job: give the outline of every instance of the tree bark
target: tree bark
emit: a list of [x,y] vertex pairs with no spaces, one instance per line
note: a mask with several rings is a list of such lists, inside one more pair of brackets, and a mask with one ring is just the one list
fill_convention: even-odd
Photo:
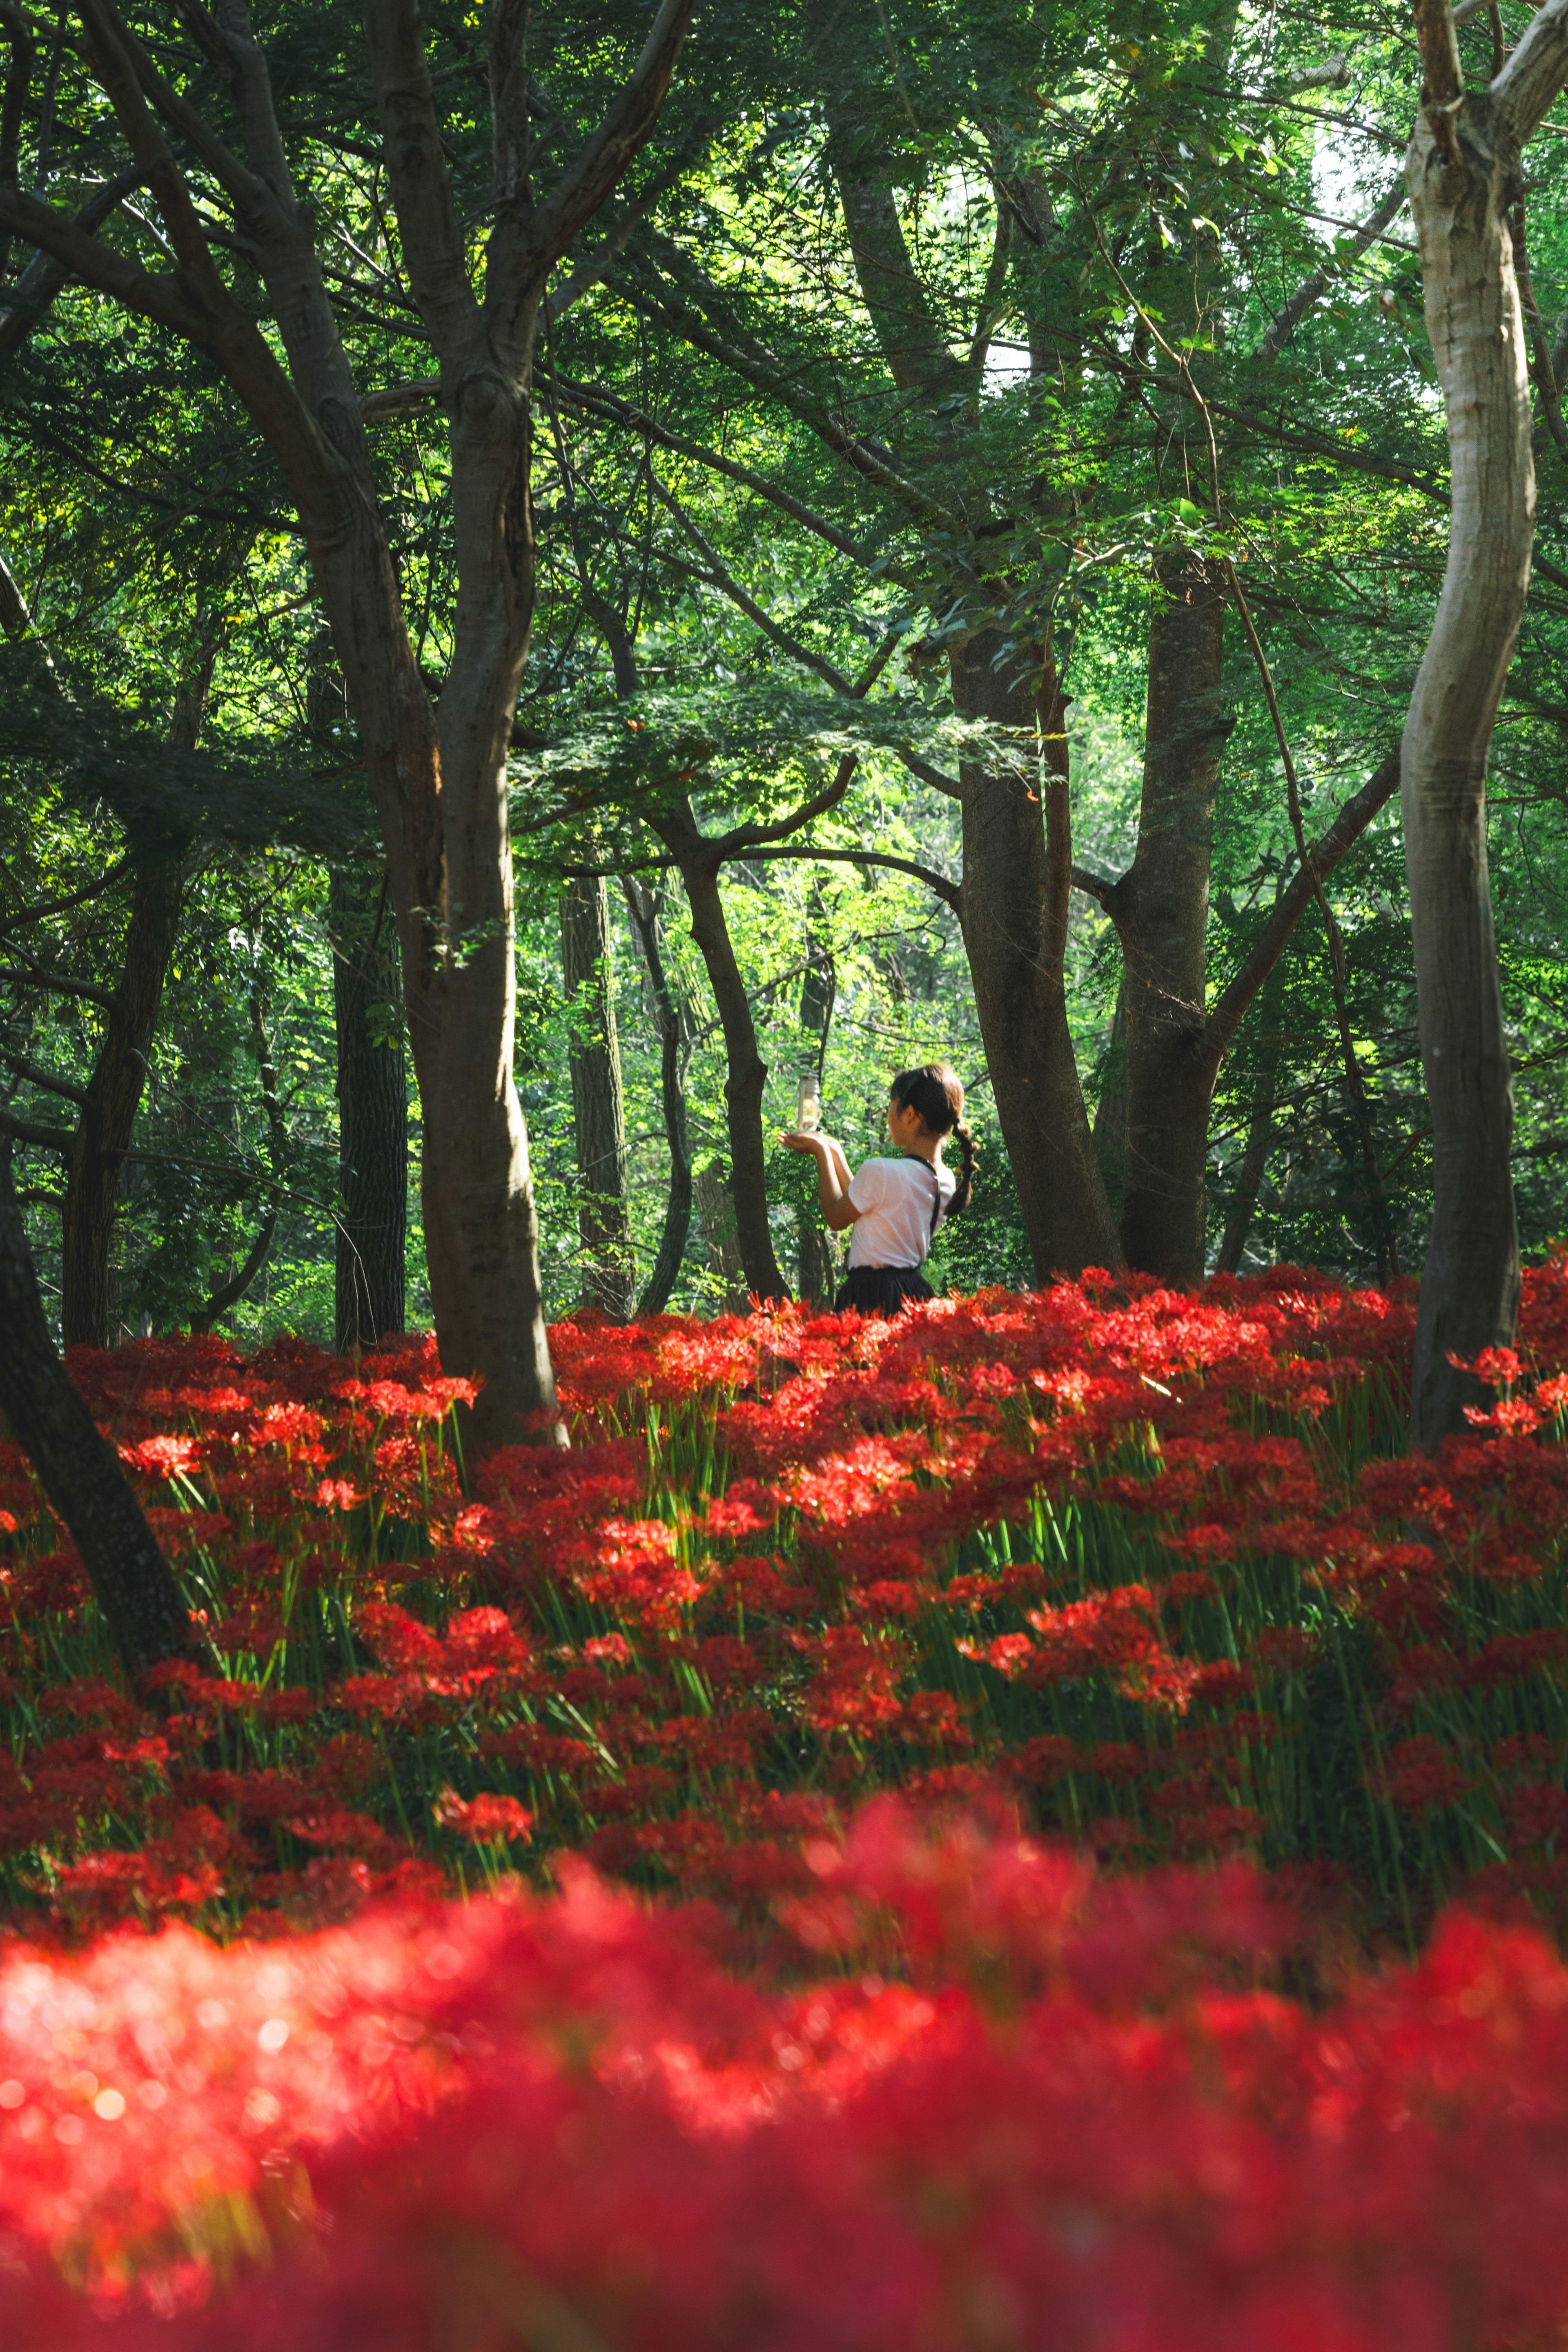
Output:
[[735,1219],[737,1248],[748,1289],[760,1299],[786,1299],[789,1294],[776,1265],[768,1214],[765,1172],[766,1151],[762,1112],[768,1067],[762,1058],[749,999],[729,933],[719,881],[719,859],[700,837],[689,806],[670,816],[649,819],[652,826],[678,863],[689,900],[692,934],[702,955],[718,1010],[726,1050],[727,1074],[724,1089],[731,1165],[729,1187]]
[[1124,975],[1118,993],[1103,1061],[1100,1093],[1091,1129],[1091,1140],[1112,1215],[1119,1219],[1125,1160],[1127,1122],[1127,1024]]
[[666,1213],[653,1270],[637,1307],[639,1317],[663,1313],[679,1277],[690,1229],[693,1200],[693,1176],[684,1097],[682,1058],[684,1024],[681,1008],[670,984],[659,946],[657,902],[650,894],[645,897],[635,880],[625,877],[623,886],[631,917],[644,952],[660,1040],[662,1114],[671,1161]]
[[[167,968],[179,935],[188,840],[179,839],[133,847],[132,897],[121,965],[99,1051],[68,1156],[66,1196],[62,1212],[62,1333],[64,1344],[106,1348],[110,1340],[110,1257],[123,1163],[144,1087]],[[171,747],[192,751],[199,739],[216,656],[216,638],[208,638],[177,691],[170,733]]]
[[1207,1116],[1212,1093],[1193,1050],[1205,1027],[1207,922],[1215,789],[1226,727],[1220,709],[1224,607],[1215,568],[1183,553],[1157,558],[1149,644],[1146,741],[1135,860],[1108,901],[1122,948],[1126,1022],[1126,1137],[1119,1225],[1128,1265],[1183,1284],[1203,1279]]
[[1043,731],[1043,773],[965,768],[963,774],[962,924],[988,1070],[1037,1279],[1119,1262],[1119,1247],[1092,1140],[1067,1016],[1065,964],[1072,862],[1064,700],[1048,667],[1041,688],[997,674],[997,633],[986,630],[969,639],[952,663],[952,696],[959,713]]
[[111,1445],[102,1437],[51,1344],[12,1177],[9,1141],[0,1140],[0,1405],[38,1475],[52,1507],[68,1528],[123,1664],[134,1684],[157,1664],[196,1653],[195,1628]]
[[110,1340],[110,1256],[122,1168],[142,1093],[169,961],[178,936],[183,900],[183,855],[173,851],[137,858],[121,969],[107,1017],[106,1028],[68,1151],[62,1217],[62,1333],[65,1345],[106,1348]]
[[630,1318],[635,1294],[629,1218],[628,1173],[623,1084],[614,998],[607,885],[603,876],[576,876],[566,880],[560,899],[563,963],[569,1024],[569,1055],[577,1169],[582,1198],[578,1227],[584,1257],[584,1298],[617,1321]]
[[1452,528],[1443,589],[1407,715],[1403,741],[1402,800],[1415,961],[1422,1060],[1433,1125],[1434,1207],[1422,1279],[1412,1402],[1412,1445],[1426,1450],[1464,1425],[1464,1407],[1487,1392],[1454,1362],[1513,1339],[1520,1290],[1519,1244],[1510,1171],[1511,1087],[1492,923],[1487,856],[1485,771],[1489,741],[1527,593],[1536,508],[1527,351],[1507,215],[1519,188],[1521,149],[1568,79],[1568,0],[1547,0],[1487,92],[1465,95],[1448,7],[1417,0],[1416,24],[1425,76],[1424,102],[1406,154],[1406,177],[1421,248],[1426,321],[1445,398],[1450,454]]
[[694,1197],[703,1240],[707,1250],[709,1272],[720,1284],[719,1311],[743,1315],[747,1312],[751,1292],[742,1260],[732,1189],[719,1160],[710,1160],[694,1172]]
[[385,919],[385,886],[373,895],[360,875],[339,868],[332,873],[330,890],[342,1211],[335,1236],[335,1346],[342,1355],[403,1330],[406,1321],[407,1102],[396,936]]
[[[812,1176],[799,1216],[797,1259],[798,1291],[802,1299],[817,1307],[830,1307],[837,1285],[839,1263],[833,1239],[823,1223],[816,1192],[814,1169],[808,1160],[802,1173]],[[799,1012],[803,1045],[802,1069],[815,1066],[820,1081],[825,1066],[828,1034],[837,996],[834,963],[830,950],[814,945],[808,930],[806,968],[803,976]]]
[[1283,989],[1283,962],[1279,963],[1265,984],[1259,998],[1260,1051],[1253,1076],[1253,1096],[1242,1160],[1222,1236],[1215,1271],[1233,1275],[1238,1272],[1255,1216],[1272,1141],[1273,1101],[1283,1043],[1279,1024]]

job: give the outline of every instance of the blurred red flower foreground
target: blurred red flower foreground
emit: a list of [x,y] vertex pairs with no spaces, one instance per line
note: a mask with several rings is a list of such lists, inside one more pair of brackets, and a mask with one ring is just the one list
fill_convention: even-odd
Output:
[[287,1340],[246,1361],[216,1340],[151,1343],[71,1367],[141,1490],[210,1646],[142,1703],[126,1693],[75,1558],[14,1446],[0,1458],[0,2343],[7,2352],[1077,2352],[1534,2351],[1568,2329],[1568,1980],[1549,1932],[1563,1924],[1568,1759],[1568,1268],[1559,1257],[1528,1276],[1519,1349],[1481,1365],[1497,1402],[1434,1463],[1402,1458],[1411,1302],[1285,1269],[1194,1298],[1110,1278],[939,1304],[885,1326],[781,1311],[721,1324],[568,1325],[553,1334],[574,1451],[518,1449],[459,1480],[447,1381],[420,1340],[352,1365]]
[[0,2097],[12,2104],[0,2200],[6,2345],[312,2352],[376,2347],[626,2346],[905,2352],[910,2347],[1449,2347],[1558,2343],[1568,2294],[1568,1976],[1538,1934],[1449,1918],[1417,1967],[1360,1980],[1318,2011],[1250,1985],[1279,1962],[1294,1927],[1260,1876],[1237,1865],[1097,1884],[1081,1858],[963,1824],[923,1830],[894,1799],[863,1811],[846,1843],[812,1855],[821,1891],[788,1907],[799,1934],[857,1965],[771,1993],[724,1966],[724,1927],[703,1906],[652,1912],[574,1868],[559,1896],[376,1907],[350,1927],[226,1952],[177,1927],[153,1941],[115,1935],[76,1961],[13,1958],[0,1979]]

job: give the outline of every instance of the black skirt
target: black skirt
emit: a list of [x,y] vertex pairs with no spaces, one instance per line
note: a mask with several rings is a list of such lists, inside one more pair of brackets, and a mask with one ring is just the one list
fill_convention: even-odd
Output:
[[936,1295],[916,1267],[878,1267],[864,1265],[851,1268],[835,1301],[836,1311],[853,1308],[865,1315],[894,1316],[905,1304],[931,1300]]

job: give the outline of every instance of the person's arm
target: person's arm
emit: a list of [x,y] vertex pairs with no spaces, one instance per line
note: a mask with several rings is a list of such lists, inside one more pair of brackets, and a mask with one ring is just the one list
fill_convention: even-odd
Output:
[[863,1213],[847,1198],[851,1178],[846,1156],[836,1139],[824,1134],[784,1133],[780,1139],[787,1149],[813,1153],[816,1157],[819,1200],[825,1222],[831,1231],[843,1231],[853,1225]]

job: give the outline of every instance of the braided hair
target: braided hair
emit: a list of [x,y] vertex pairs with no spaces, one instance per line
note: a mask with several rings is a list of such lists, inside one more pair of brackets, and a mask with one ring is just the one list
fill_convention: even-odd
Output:
[[938,1136],[955,1135],[963,1164],[954,1193],[945,1213],[948,1217],[968,1207],[978,1150],[969,1126],[963,1121],[964,1089],[948,1063],[936,1062],[900,1072],[890,1081],[889,1098],[901,1108],[912,1108],[928,1132]]

